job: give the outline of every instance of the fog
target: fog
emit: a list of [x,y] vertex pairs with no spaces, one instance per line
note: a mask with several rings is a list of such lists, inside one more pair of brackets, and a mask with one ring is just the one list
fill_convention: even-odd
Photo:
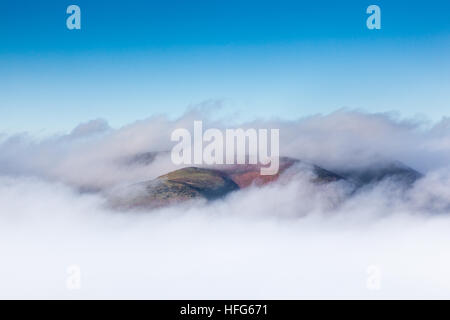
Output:
[[178,119],[171,119],[163,115],[136,122],[114,130],[103,120],[95,120],[80,125],[68,133],[37,138],[28,132],[4,137],[0,139],[0,173],[6,175],[30,175],[61,182],[77,187],[106,188],[122,183],[129,183],[153,178],[174,169],[168,154],[160,154],[151,165],[143,167],[123,164],[138,153],[169,151],[176,144],[170,141],[170,134],[175,128],[186,128],[192,132],[193,120],[202,120],[205,128],[275,128],[280,129],[280,154],[297,158],[331,169],[369,165],[376,161],[391,160],[400,161],[423,173],[447,166],[450,160],[450,120],[446,117],[436,124],[419,119],[404,119],[394,114],[371,114],[350,110],[341,110],[325,115],[315,115],[291,121],[283,121],[275,119],[233,124],[227,119],[217,119],[213,116],[216,106],[209,108],[202,106],[191,110]]
[[[2,137],[0,149],[0,298],[166,298],[189,299],[228,298],[241,299],[320,298],[450,298],[450,173],[448,166],[450,135],[447,118],[435,124],[383,114],[372,114],[343,110],[327,115],[317,115],[290,122],[275,120],[246,123],[241,127],[271,127],[280,129],[282,155],[288,155],[332,169],[369,165],[381,159],[398,160],[425,174],[408,189],[389,178],[356,191],[346,180],[321,185],[311,182],[311,172],[300,172],[290,179],[281,178],[276,182],[263,187],[255,186],[229,194],[226,198],[210,202],[200,200],[154,210],[122,211],[110,209],[104,191],[156,177],[174,169],[167,153],[162,153],[149,165],[130,163],[129,159],[138,153],[170,150],[170,130],[180,127],[190,128],[194,119],[200,117],[198,109],[174,121],[161,115],[114,130],[103,119],[83,124],[66,134],[37,139],[30,134]],[[72,267],[80,271],[79,287],[74,288],[66,283],[72,279]],[[203,120],[211,127],[226,128],[223,120]],[[80,192],[80,188],[91,188],[97,192]]]

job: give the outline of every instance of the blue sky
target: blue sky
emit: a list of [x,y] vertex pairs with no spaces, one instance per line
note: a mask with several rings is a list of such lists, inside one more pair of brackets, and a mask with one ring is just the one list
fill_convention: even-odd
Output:
[[[221,101],[224,114],[238,112],[241,119],[275,116],[290,119],[317,113],[327,113],[343,107],[362,109],[371,112],[395,111],[406,117],[420,116],[436,120],[450,113],[450,2],[446,0],[412,1],[299,1],[192,0],[138,1],[1,1],[0,7],[0,132],[24,131],[47,132],[70,129],[78,123],[96,118],[106,118],[114,127],[163,112],[173,117],[182,114],[188,106],[207,101]],[[66,7],[75,3],[81,7],[82,30],[67,30],[66,25]],[[382,30],[367,30],[365,9],[372,4],[381,6]]]

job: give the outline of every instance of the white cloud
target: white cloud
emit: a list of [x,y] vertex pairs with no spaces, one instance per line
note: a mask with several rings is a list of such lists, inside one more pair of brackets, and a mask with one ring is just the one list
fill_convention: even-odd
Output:
[[[297,176],[261,188],[253,187],[233,193],[223,199],[210,203],[202,201],[145,212],[120,212],[110,210],[101,194],[85,194],[77,191],[82,186],[108,188],[153,178],[174,168],[165,154],[148,166],[124,164],[124,160],[137,153],[168,150],[171,130],[178,127],[189,127],[199,115],[193,112],[178,120],[156,117],[115,130],[108,128],[104,122],[92,123],[70,135],[53,137],[38,141],[27,135],[5,138],[0,147],[0,298],[43,298],[366,298],[450,298],[450,254],[447,245],[450,240],[450,171],[448,167],[450,134],[447,119],[435,125],[396,120],[390,116],[341,111],[327,116],[315,116],[291,122],[274,121],[244,124],[247,126],[272,126],[280,128],[284,153],[332,168],[366,165],[380,158],[400,160],[427,174],[409,189],[400,188],[395,180],[386,180],[353,193],[350,183],[312,184],[309,172],[301,171]],[[66,267],[79,264],[82,273],[80,291],[71,291],[66,288]],[[381,271],[381,290],[369,290],[366,286],[367,266],[378,265]],[[214,127],[225,126],[219,122],[209,122]]]
[[[302,181],[259,189],[248,189],[217,202],[167,208],[147,213],[126,213],[110,212],[102,206],[102,200],[96,196],[81,195],[62,185],[27,179],[2,179],[0,190],[0,253],[2,257],[0,268],[0,298],[235,298],[386,298],[449,297],[450,287],[450,256],[448,249],[450,220],[448,216],[427,217],[409,212],[409,203],[387,204],[381,191],[373,191],[336,210],[323,203],[336,198],[336,185],[325,191]],[[81,290],[71,291],[66,288],[66,267],[77,264],[81,269]],[[379,266],[381,273],[381,289],[377,291],[366,289],[367,269],[371,265]],[[310,196],[317,191],[326,192],[320,196]]]
[[[74,129],[71,134],[38,140],[25,134],[4,138],[0,145],[0,171],[4,174],[32,174],[78,186],[107,187],[120,183],[125,183],[149,179],[165,173],[174,167],[165,159],[145,168],[119,166],[122,160],[135,154],[153,151],[169,151],[173,145],[170,139],[170,133],[177,127],[191,128],[195,119],[202,119],[206,127],[225,128],[227,124],[216,120],[208,120],[208,113],[201,109],[194,109],[179,119],[172,120],[162,116],[153,117],[115,130],[110,129],[104,121],[98,120],[81,125]],[[411,120],[399,120],[389,114],[369,114],[353,111],[342,110],[328,115],[319,115],[308,117],[295,121],[263,121],[244,123],[241,127],[272,128],[280,128],[280,145],[282,154],[313,162],[331,169],[366,165],[378,159],[399,160],[420,171],[425,172],[446,166],[450,159],[450,132],[447,118],[430,127],[430,124]]]

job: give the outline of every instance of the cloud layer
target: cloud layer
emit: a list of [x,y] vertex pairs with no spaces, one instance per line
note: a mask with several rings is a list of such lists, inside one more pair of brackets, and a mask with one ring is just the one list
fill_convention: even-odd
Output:
[[[1,174],[34,175],[78,186],[86,185],[100,187],[111,186],[115,184],[151,178],[173,169],[169,161],[164,159],[146,167],[144,172],[137,167],[121,166],[126,159],[137,154],[154,151],[168,151],[175,145],[170,140],[170,133],[177,128],[192,128],[194,120],[203,120],[205,129],[209,127],[223,129],[227,127],[226,122],[215,120],[208,116],[214,110],[193,109],[183,117],[173,120],[163,116],[157,116],[116,129],[111,129],[103,120],[96,120],[80,125],[67,135],[58,135],[38,140],[26,134],[3,137],[0,146],[0,170]],[[446,118],[435,124],[417,120],[405,120],[389,114],[370,114],[354,111],[341,110],[328,115],[316,115],[293,121],[258,121],[233,125],[233,127],[252,128],[279,128],[281,154],[305,160],[332,169],[367,165],[375,161],[388,160],[398,160],[422,172],[427,172],[447,166],[450,159],[450,120]]]
[[[161,153],[150,165],[132,161],[137,154],[170,150],[170,131],[180,127],[191,128],[194,120],[201,119],[210,127],[225,128],[225,122],[205,119],[204,111],[193,110],[180,119],[172,120],[163,116],[141,121],[119,129],[110,128],[105,121],[98,120],[80,125],[70,133],[38,140],[26,134],[2,138],[0,145],[0,251],[3,261],[0,267],[0,297],[80,298],[359,298],[450,297],[450,255],[447,247],[450,242],[450,171],[447,166],[450,155],[450,135],[448,118],[436,124],[399,119],[391,115],[342,110],[326,116],[317,115],[290,122],[273,120],[244,123],[241,127],[280,128],[281,154],[303,159],[332,170],[368,166],[384,160],[398,160],[426,174],[408,189],[388,179],[355,192],[351,184],[342,181],[326,184],[313,184],[310,178],[311,172],[301,171],[292,179],[282,179],[264,187],[253,187],[233,193],[223,199],[212,202],[198,201],[146,212],[120,212],[107,209],[104,193],[79,192],[85,190],[104,191],[151,179],[174,169],[167,153]],[[66,268],[72,265],[80,266],[81,273],[81,290],[68,290]],[[380,289],[374,290],[366,285],[371,278],[370,266],[380,271]]]

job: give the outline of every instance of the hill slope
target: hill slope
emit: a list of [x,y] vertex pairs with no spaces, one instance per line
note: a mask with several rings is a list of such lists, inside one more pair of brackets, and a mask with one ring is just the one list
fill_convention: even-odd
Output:
[[300,173],[305,171],[311,173],[311,183],[329,183],[341,180],[345,180],[352,184],[355,192],[361,187],[375,183],[385,179],[391,179],[406,187],[413,183],[422,176],[420,173],[398,162],[390,162],[367,168],[352,169],[336,173],[312,164],[308,164],[296,159],[281,157],[278,175],[264,176],[260,175],[261,165],[257,164],[253,165],[249,164],[224,165],[205,168],[191,167],[184,168],[170,172],[153,180],[140,183],[134,186],[141,190],[137,193],[131,192],[114,204],[115,207],[126,208],[156,208],[195,199],[214,200],[225,196],[232,192],[252,186],[260,186],[275,182],[282,174],[284,179],[294,179]]

